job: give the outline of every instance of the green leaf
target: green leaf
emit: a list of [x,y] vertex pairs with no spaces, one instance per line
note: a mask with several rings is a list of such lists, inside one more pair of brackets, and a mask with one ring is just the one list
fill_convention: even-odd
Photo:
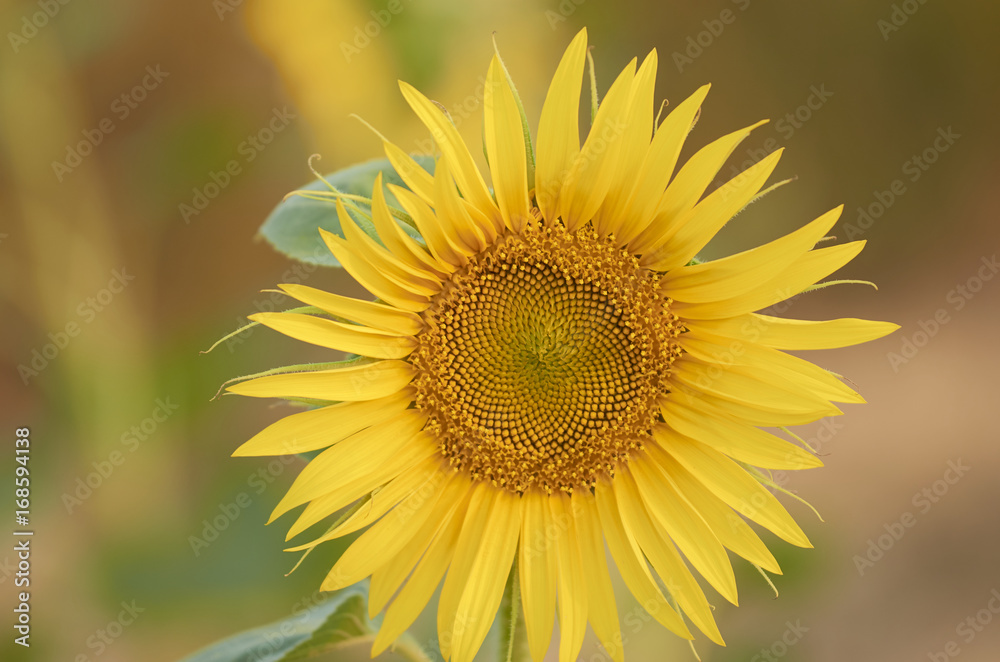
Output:
[[366,615],[367,607],[363,596],[356,594],[346,598],[341,604],[312,635],[309,640],[303,642],[280,658],[281,662],[291,662],[310,658],[356,643],[371,644],[370,636],[374,631]]
[[[317,229],[321,228],[343,237],[334,200],[316,200],[294,195],[281,202],[271,213],[258,231],[275,248],[289,257],[304,263],[336,267],[340,265],[323,243]],[[326,180],[343,193],[371,198],[375,177],[382,171],[384,183],[406,187],[387,159],[377,159],[349,167],[325,176]],[[377,239],[370,220],[350,208],[349,212],[359,226]],[[317,180],[298,190],[321,192],[330,192],[329,188],[323,181]],[[417,155],[413,158],[429,172],[433,174],[434,162],[433,157]],[[384,195],[390,207],[399,207],[399,203],[387,189]],[[362,203],[354,203],[365,214],[370,214],[370,207]],[[403,228],[417,239],[416,231],[404,224]]]
[[233,636],[185,658],[182,662],[290,662],[308,659],[351,646],[370,646],[374,631],[367,617],[365,599],[359,591],[347,591],[304,612],[300,612],[280,621]]

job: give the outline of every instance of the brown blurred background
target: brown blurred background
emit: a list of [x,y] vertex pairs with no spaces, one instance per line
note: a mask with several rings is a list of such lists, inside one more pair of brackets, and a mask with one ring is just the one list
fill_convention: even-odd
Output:
[[[225,378],[322,355],[264,330],[199,355],[249,314],[278,304],[259,291],[288,279],[292,263],[255,238],[256,229],[284,193],[308,182],[307,157],[318,152],[327,171],[379,155],[379,141],[348,115],[356,112],[406,149],[421,150],[428,140],[398,94],[396,79],[408,80],[448,107],[469,142],[479,145],[481,81],[496,37],[534,124],[559,54],[580,27],[588,26],[602,90],[631,57],[659,49],[658,94],[675,104],[707,81],[714,85],[686,153],[729,130],[771,117],[733,156],[734,166],[781,145],[788,148],[776,176],[799,178],[742,214],[709,249],[709,258],[763,243],[844,202],[838,238],[870,240],[867,249],[839,277],[876,280],[880,290],[848,285],[811,294],[778,309],[784,315],[812,319],[851,316],[898,321],[901,331],[876,343],[810,357],[853,380],[871,403],[804,431],[823,452],[826,469],[777,479],[816,505],[826,522],[789,500],[817,549],[800,551],[769,537],[784,568],[777,601],[753,569],[741,574],[741,609],[712,596],[728,648],[699,641],[702,660],[1000,660],[1000,586],[1000,449],[996,427],[1000,277],[996,279],[1000,208],[997,127],[1000,4],[984,2],[815,2],[599,0],[403,0],[383,27],[387,0],[76,1],[0,3],[0,210],[0,394],[4,442],[0,470],[5,522],[12,514],[14,429],[32,427],[33,631],[30,652],[12,644],[13,538],[0,545],[0,658],[85,662],[174,660],[231,633],[284,617],[314,591],[341,548],[323,547],[286,579],[295,557],[282,553],[285,522],[264,528],[267,515],[297,471],[295,464],[228,457],[239,443],[286,412],[236,398],[208,401]],[[685,644],[644,620],[623,591],[619,594],[627,655],[633,660],[693,659]],[[309,285],[358,292],[341,274],[325,268],[308,274]],[[239,515],[203,547],[204,525],[235,504]],[[432,638],[434,618],[423,618],[415,630],[418,640]],[[124,603],[145,611],[119,628]],[[589,637],[581,659],[603,659]],[[493,660],[489,642],[478,659]]]

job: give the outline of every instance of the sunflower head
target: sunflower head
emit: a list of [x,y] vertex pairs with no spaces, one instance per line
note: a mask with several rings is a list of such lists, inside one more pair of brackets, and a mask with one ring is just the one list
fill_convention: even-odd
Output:
[[280,370],[229,387],[234,393],[309,401],[318,407],[275,422],[236,452],[259,455],[323,450],[303,469],[273,515],[305,505],[289,537],[355,504],[328,532],[295,550],[364,530],[331,570],[322,587],[332,591],[371,576],[370,609],[387,611],[372,653],[381,652],[407,629],[443,581],[438,608],[439,641],[446,660],[471,661],[490,629],[513,565],[517,566],[531,656],[539,662],[548,648],[558,604],[560,660],[576,660],[588,621],[614,660],[622,660],[618,617],[605,554],[606,547],[632,594],[659,622],[682,637],[693,638],[684,616],[711,640],[723,643],[695,570],[721,596],[735,604],[738,593],[727,549],[761,569],[780,574],[775,558],[747,522],[753,521],[794,545],[810,546],[806,536],[768,488],[778,489],[766,471],[810,468],[822,464],[795,438],[765,431],[841,414],[835,403],[864,401],[831,373],[782,351],[840,347],[879,338],[896,325],[852,319],[817,322],[781,319],[754,312],[803,292],[854,258],[863,241],[814,249],[838,219],[840,208],[822,215],[796,232],[745,252],[703,264],[693,258],[726,222],[761,194],[781,154],[776,151],[712,192],[709,185],[735,148],[760,122],[709,143],[677,169],[679,154],[709,89],[702,86],[659,122],[653,115],[657,53],[629,64],[611,85],[581,145],[578,120],[588,36],[582,30],[567,48],[548,90],[534,143],[520,102],[499,56],[490,63],[484,93],[484,138],[489,184],[446,114],[416,89],[401,82],[403,96],[430,131],[440,152],[431,173],[386,139],[385,154],[405,187],[375,181],[370,201],[332,191],[343,234],[321,233],[332,254],[376,300],[352,299],[301,285],[281,285],[306,311],[254,315],[253,319],[293,338],[361,356],[353,361]]
[[658,413],[658,399],[667,388],[670,365],[681,352],[675,340],[681,329],[658,290],[657,276],[639,266],[637,258],[600,239],[589,225],[571,234],[562,226],[531,223],[519,233],[506,233],[488,250],[475,255],[453,275],[425,316],[426,328],[410,360],[417,369],[415,406],[429,413],[428,429],[433,429],[450,464],[475,479],[521,494],[531,489],[568,492],[592,488],[600,474],[609,471],[648,441]]

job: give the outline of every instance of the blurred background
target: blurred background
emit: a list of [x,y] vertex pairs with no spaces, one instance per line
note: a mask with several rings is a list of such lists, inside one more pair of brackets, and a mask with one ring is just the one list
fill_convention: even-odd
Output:
[[[332,0],[94,1],[39,0],[0,3],[0,303],[3,504],[13,511],[14,429],[29,425],[32,439],[32,648],[12,644],[16,560],[11,537],[0,546],[0,657],[6,660],[168,661],[241,630],[285,617],[313,594],[342,547],[329,543],[286,578],[297,557],[282,552],[286,521],[264,528],[268,514],[299,469],[298,462],[228,457],[239,444],[287,411],[237,397],[209,401],[224,379],[323,355],[266,330],[253,330],[200,354],[254,312],[288,306],[260,291],[296,276],[313,286],[356,294],[361,291],[334,269],[302,271],[254,235],[283,194],[310,181],[307,158],[318,152],[324,172],[380,155],[380,142],[348,114],[357,113],[407,150],[426,151],[430,142],[398,94],[396,79],[407,80],[447,107],[470,145],[480,144],[482,87],[494,33],[534,125],[559,55],[579,28],[588,26],[602,91],[631,57],[659,52],[658,95],[675,105],[706,81],[714,86],[684,153],[760,118],[773,119],[738,149],[724,175],[780,146],[788,148],[774,178],[799,178],[746,211],[720,235],[706,256],[715,257],[768,241],[844,202],[837,238],[869,240],[868,248],[837,277],[876,280],[880,289],[846,285],[804,296],[773,311],[800,318],[862,317],[895,321],[904,327],[886,340],[809,357],[852,380],[871,403],[803,430],[824,457],[826,468],[776,480],[817,506],[825,524],[800,504],[786,500],[817,548],[801,551],[767,536],[785,570],[778,600],[751,567],[741,569],[739,610],[711,594],[728,648],[697,642],[701,660],[1000,660],[999,447],[997,440],[1000,204],[997,124],[1000,5],[989,2],[870,2],[806,3],[715,0],[695,4],[646,0]],[[618,585],[626,654],[633,660],[694,660],[688,647],[643,615]],[[419,642],[433,639],[433,615],[414,628]],[[590,634],[581,659],[604,660]],[[492,660],[495,644],[486,644],[478,659]]]

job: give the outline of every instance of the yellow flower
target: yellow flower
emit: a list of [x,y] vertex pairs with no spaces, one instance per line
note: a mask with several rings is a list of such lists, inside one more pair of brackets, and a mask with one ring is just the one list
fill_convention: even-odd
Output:
[[[758,195],[779,159],[775,152],[703,198],[716,173],[753,126],[729,134],[701,149],[672,177],[682,145],[709,88],[703,86],[654,127],[655,50],[637,67],[633,59],[609,89],[581,148],[577,117],[588,42],[582,30],[563,55],[544,104],[537,133],[537,163],[529,152],[519,102],[499,58],[492,59],[486,83],[484,137],[492,190],[445,114],[421,93],[402,82],[403,96],[434,136],[440,153],[433,176],[389,141],[385,152],[408,188],[388,186],[406,213],[388,208],[380,179],[374,190],[370,217],[380,243],[358,227],[337,199],[344,236],[322,235],[337,260],[378,302],[361,301],[298,285],[281,285],[286,294],[329,315],[262,313],[252,318],[293,338],[365,357],[339,368],[262,376],[230,387],[240,395],[316,400],[330,404],[280,420],[243,445],[237,455],[285,454],[325,449],[302,471],[272,517],[306,504],[288,537],[371,495],[365,506],[305,548],[367,528],[335,565],[321,587],[333,591],[371,576],[370,609],[387,612],[372,653],[383,651],[411,625],[443,579],[437,622],[443,656],[456,662],[471,661],[489,631],[516,558],[531,655],[541,661],[549,644],[558,603],[561,660],[576,660],[588,621],[615,660],[624,659],[605,543],[628,588],[659,622],[682,637],[693,638],[681,612],[712,641],[723,643],[708,600],[688,564],[734,605],[738,592],[726,548],[768,572],[780,573],[777,562],[745,520],[752,520],[795,546],[811,546],[804,533],[765,486],[774,486],[762,470],[815,468],[822,463],[801,446],[759,428],[804,424],[842,412],[832,403],[864,400],[827,371],[780,350],[826,349],[873,340],[897,328],[893,324],[852,319],[817,322],[779,319],[754,312],[802,292],[855,257],[864,241],[813,249],[839,218],[839,207],[783,238],[723,259],[698,264],[693,258],[725,223]],[[395,217],[412,219],[424,242],[404,232]]]

